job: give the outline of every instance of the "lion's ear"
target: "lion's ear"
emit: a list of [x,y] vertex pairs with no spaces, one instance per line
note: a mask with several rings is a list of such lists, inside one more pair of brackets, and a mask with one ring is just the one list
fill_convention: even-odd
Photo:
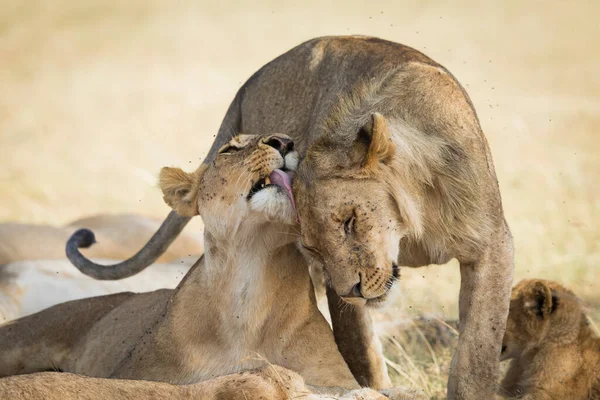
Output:
[[527,312],[541,319],[547,318],[555,309],[555,298],[553,298],[552,291],[547,285],[540,281],[536,281],[532,286],[526,295],[524,303],[524,306]]
[[388,163],[395,153],[395,146],[392,141],[387,121],[380,113],[375,113],[370,116],[369,121],[359,130],[357,140],[367,145],[367,150],[362,163],[362,168],[371,168],[375,167],[380,163]]
[[163,167],[160,173],[159,185],[163,194],[164,201],[180,215],[189,217],[198,215],[198,207],[197,200],[199,184],[206,167],[203,164],[199,169],[192,173],[188,173],[179,168]]

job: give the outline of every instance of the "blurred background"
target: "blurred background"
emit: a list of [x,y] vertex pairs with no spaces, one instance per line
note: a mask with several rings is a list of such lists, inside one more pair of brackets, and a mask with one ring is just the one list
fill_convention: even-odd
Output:
[[[300,2],[265,1],[239,2],[116,0],[2,0],[0,16],[0,221],[62,224],[79,217],[102,212],[130,212],[162,218],[169,212],[155,183],[161,166],[181,166],[192,171],[202,160],[238,87],[258,68],[292,47],[317,35],[364,34],[400,42],[420,50],[449,69],[465,87],[473,101],[492,150],[506,214],[515,239],[516,280],[526,277],[555,279],[571,288],[590,305],[592,316],[598,321],[600,302],[600,188],[600,112],[600,30],[598,1],[441,1],[335,2],[308,0]],[[382,336],[397,329],[399,316],[431,316],[448,321],[457,317],[459,273],[454,262],[449,266],[404,270],[397,301],[377,316]],[[420,343],[425,355],[414,354],[394,337],[384,344],[396,380],[426,386],[432,396],[442,395],[446,363],[431,343]],[[195,221],[188,229],[201,229],[201,221]]]

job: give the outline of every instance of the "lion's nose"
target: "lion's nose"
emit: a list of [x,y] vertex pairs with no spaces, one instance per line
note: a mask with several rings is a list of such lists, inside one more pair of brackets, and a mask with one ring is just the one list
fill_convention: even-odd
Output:
[[361,292],[361,282],[359,279],[359,282],[355,284],[349,292],[344,296],[342,297],[351,298],[362,298],[363,296]]
[[264,143],[274,148],[279,151],[282,156],[283,157],[294,149],[294,144],[293,140],[287,137],[281,136],[274,136],[269,137],[265,139]]

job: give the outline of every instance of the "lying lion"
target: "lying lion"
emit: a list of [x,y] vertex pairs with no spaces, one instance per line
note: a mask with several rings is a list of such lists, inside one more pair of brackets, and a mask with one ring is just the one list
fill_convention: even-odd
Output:
[[500,394],[530,400],[552,400],[556,399],[575,400],[600,400],[600,341],[589,324],[581,302],[572,292],[555,282],[543,280],[523,280],[516,285],[512,293],[509,316],[503,343],[502,359],[513,359],[501,385]]
[[[72,222],[65,226],[59,227],[52,226],[15,223],[0,223],[0,266],[21,260],[58,259],[65,259],[65,244],[70,235],[80,228],[86,228],[94,230],[98,244],[85,252],[90,257],[118,260],[128,258],[148,241],[160,226],[160,222],[153,218],[130,214],[122,214],[114,215],[102,214],[83,218]],[[156,261],[162,263],[178,260],[193,255],[197,256],[203,253],[202,238],[190,233],[186,233],[179,236]]]
[[252,399],[275,400],[301,399],[308,400],[330,399],[351,400],[382,400],[386,397],[370,389],[355,390],[340,397],[334,394],[320,395],[312,393],[299,375],[287,369],[272,364],[258,369],[224,376],[191,385],[175,385],[164,383],[130,380],[94,378],[67,373],[47,372],[16,376],[0,379],[0,398],[7,399],[52,400],[145,400],[149,399],[172,400],[188,399],[209,400],[248,400]]
[[[289,138],[281,134],[264,137],[241,135],[223,146],[214,162],[203,166],[193,173],[186,173],[179,169],[163,168],[160,184],[166,203],[183,215],[201,214],[205,225],[205,254],[186,276],[177,289],[138,294],[127,293],[68,302],[0,327],[0,375],[5,376],[53,369],[98,377],[150,380],[178,384],[187,384],[262,366],[265,360],[297,372],[318,392],[328,392],[331,387],[360,388],[338,350],[329,326],[317,308],[306,261],[296,246],[297,231],[289,173],[296,167],[297,155]],[[82,230],[74,235],[83,246],[93,243],[91,231]],[[396,390],[393,398],[404,398],[405,392]]]

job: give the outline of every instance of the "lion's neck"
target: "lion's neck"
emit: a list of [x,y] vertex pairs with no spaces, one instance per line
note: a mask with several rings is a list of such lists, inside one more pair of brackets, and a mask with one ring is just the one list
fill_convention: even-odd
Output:
[[[277,313],[282,314],[280,295],[285,291],[287,297],[309,301],[310,279],[306,262],[294,245],[297,235],[293,228],[282,225],[266,225],[245,230],[243,226],[228,237],[215,237],[209,229],[205,229],[205,245],[204,264],[195,267],[177,289],[174,295],[169,318],[175,321],[181,320],[181,325],[189,328],[182,334],[188,337],[184,340],[202,341],[215,334],[222,340],[235,337],[235,341],[239,341],[240,334],[246,338],[250,347],[255,339],[260,341],[262,331],[277,318]],[[199,323],[190,324],[190,316],[194,316],[193,320]]]

